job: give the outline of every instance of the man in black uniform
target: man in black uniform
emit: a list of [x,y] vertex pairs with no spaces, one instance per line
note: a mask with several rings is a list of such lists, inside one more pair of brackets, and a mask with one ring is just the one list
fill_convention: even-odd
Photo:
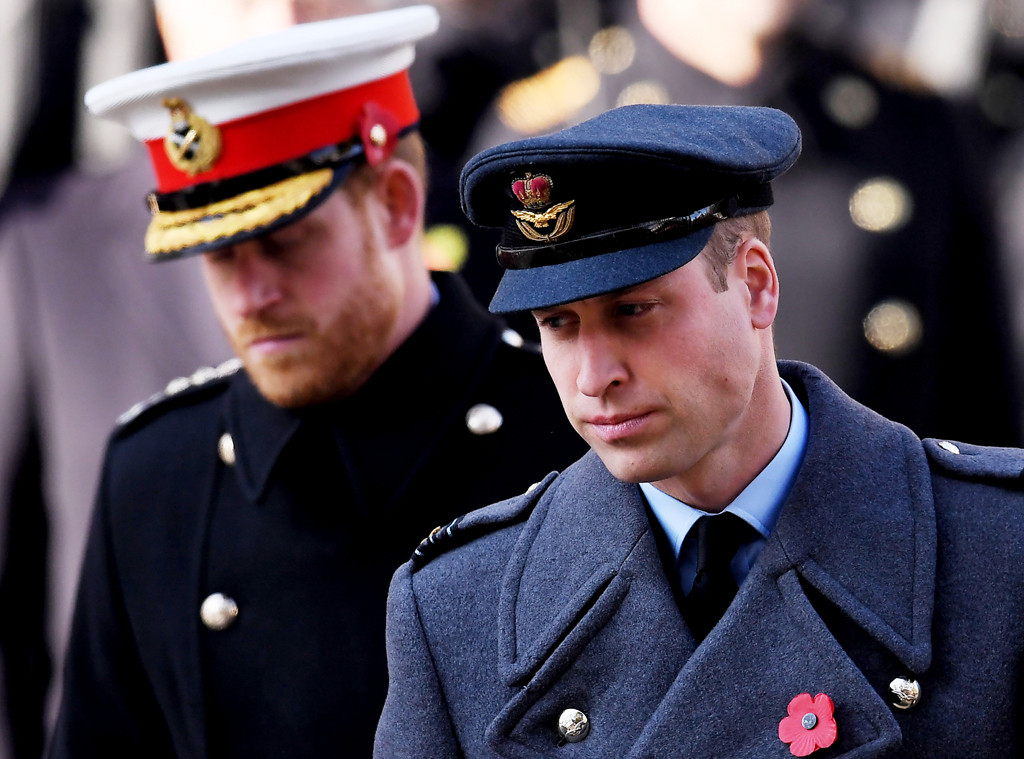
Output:
[[173,382],[165,392],[125,414],[109,445],[88,544],[66,666],[64,697],[51,755],[56,756],[367,756],[386,689],[384,604],[389,577],[428,529],[475,505],[514,494],[580,454],[584,445],[566,423],[537,352],[476,305],[459,279],[427,273],[420,252],[425,193],[422,145],[414,130],[418,115],[407,78],[414,42],[437,28],[433,8],[414,8],[299,26],[205,57],[139,71],[91,90],[86,102],[94,112],[125,123],[148,147],[158,183],[145,247],[155,261],[198,253],[213,305],[239,359]]

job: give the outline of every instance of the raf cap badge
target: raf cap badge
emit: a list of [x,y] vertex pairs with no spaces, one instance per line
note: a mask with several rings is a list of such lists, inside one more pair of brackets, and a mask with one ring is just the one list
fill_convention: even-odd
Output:
[[[575,201],[571,200],[556,204],[545,209],[549,204],[553,182],[550,176],[528,174],[512,182],[512,191],[527,210],[520,211],[516,210],[512,211],[519,229],[527,239],[539,242],[547,242],[556,240],[566,234],[572,228],[575,214]],[[555,227],[549,230],[553,221]]]
[[167,98],[162,101],[162,105],[171,111],[171,131],[164,139],[164,146],[169,159],[177,169],[192,176],[211,169],[221,154],[221,136],[218,128],[193,112],[187,103],[179,98]]

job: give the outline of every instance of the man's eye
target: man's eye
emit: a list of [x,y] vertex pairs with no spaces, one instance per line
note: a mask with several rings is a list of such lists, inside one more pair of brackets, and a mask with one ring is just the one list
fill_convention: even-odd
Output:
[[563,315],[556,314],[546,316],[534,315],[539,328],[555,330],[565,326],[567,320]]
[[292,234],[270,235],[266,241],[266,252],[270,255],[281,255],[296,249],[302,242],[303,237]]
[[293,250],[303,245],[316,233],[317,227],[307,218],[294,222],[272,232],[263,238],[265,245],[279,253]]
[[233,252],[233,249],[230,245],[225,247],[207,251],[203,254],[210,263],[225,263],[231,260]]
[[624,304],[620,304],[616,306],[616,311],[619,315],[628,317],[640,315],[650,310],[652,304],[644,303],[628,303]]

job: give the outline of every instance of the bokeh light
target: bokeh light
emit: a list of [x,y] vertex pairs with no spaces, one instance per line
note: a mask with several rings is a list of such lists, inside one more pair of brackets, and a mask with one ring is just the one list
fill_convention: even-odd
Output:
[[667,88],[659,82],[652,80],[644,80],[632,84],[624,88],[619,94],[616,102],[617,106],[645,104],[671,104],[670,95]]
[[600,88],[600,74],[586,56],[570,56],[531,77],[510,84],[503,90],[498,99],[499,118],[505,126],[521,134],[535,134],[552,129],[566,121],[595,98]]
[[853,75],[837,76],[822,91],[822,104],[826,112],[835,122],[850,129],[860,129],[866,127],[876,119],[879,109],[879,98],[876,89],[863,78]]
[[862,229],[876,233],[890,233],[900,228],[908,222],[913,212],[913,202],[910,193],[902,183],[890,177],[877,177],[864,182],[856,188],[849,201],[849,212],[854,223]]
[[632,65],[636,54],[636,45],[632,34],[626,29],[622,27],[608,27],[596,33],[589,44],[589,57],[594,66],[600,73],[610,75],[622,73]]
[[899,299],[889,299],[874,306],[863,321],[864,336],[874,348],[884,353],[895,356],[906,355],[920,344],[923,334],[923,323],[918,309],[907,301]]
[[468,236],[462,228],[453,224],[440,224],[429,227],[424,234],[422,250],[425,263],[429,269],[440,271],[460,271],[467,259],[469,251]]

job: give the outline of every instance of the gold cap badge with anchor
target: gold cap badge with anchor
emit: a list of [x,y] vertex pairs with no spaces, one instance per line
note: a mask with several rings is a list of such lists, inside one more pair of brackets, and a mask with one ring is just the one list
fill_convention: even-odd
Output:
[[173,97],[162,100],[162,105],[171,111],[171,130],[164,140],[164,146],[169,159],[174,167],[191,176],[194,176],[213,167],[221,153],[221,136],[218,128],[193,112],[187,103],[179,98]]
[[207,55],[165,63],[123,75],[91,88],[85,95],[89,111],[127,126],[146,149],[157,185],[149,197],[152,216],[145,240],[146,256],[152,261],[202,254],[263,235],[305,216],[326,201],[359,164],[377,164],[389,158],[402,139],[416,131],[420,118],[409,73],[417,42],[438,30],[439,11],[425,4],[297,24]]

